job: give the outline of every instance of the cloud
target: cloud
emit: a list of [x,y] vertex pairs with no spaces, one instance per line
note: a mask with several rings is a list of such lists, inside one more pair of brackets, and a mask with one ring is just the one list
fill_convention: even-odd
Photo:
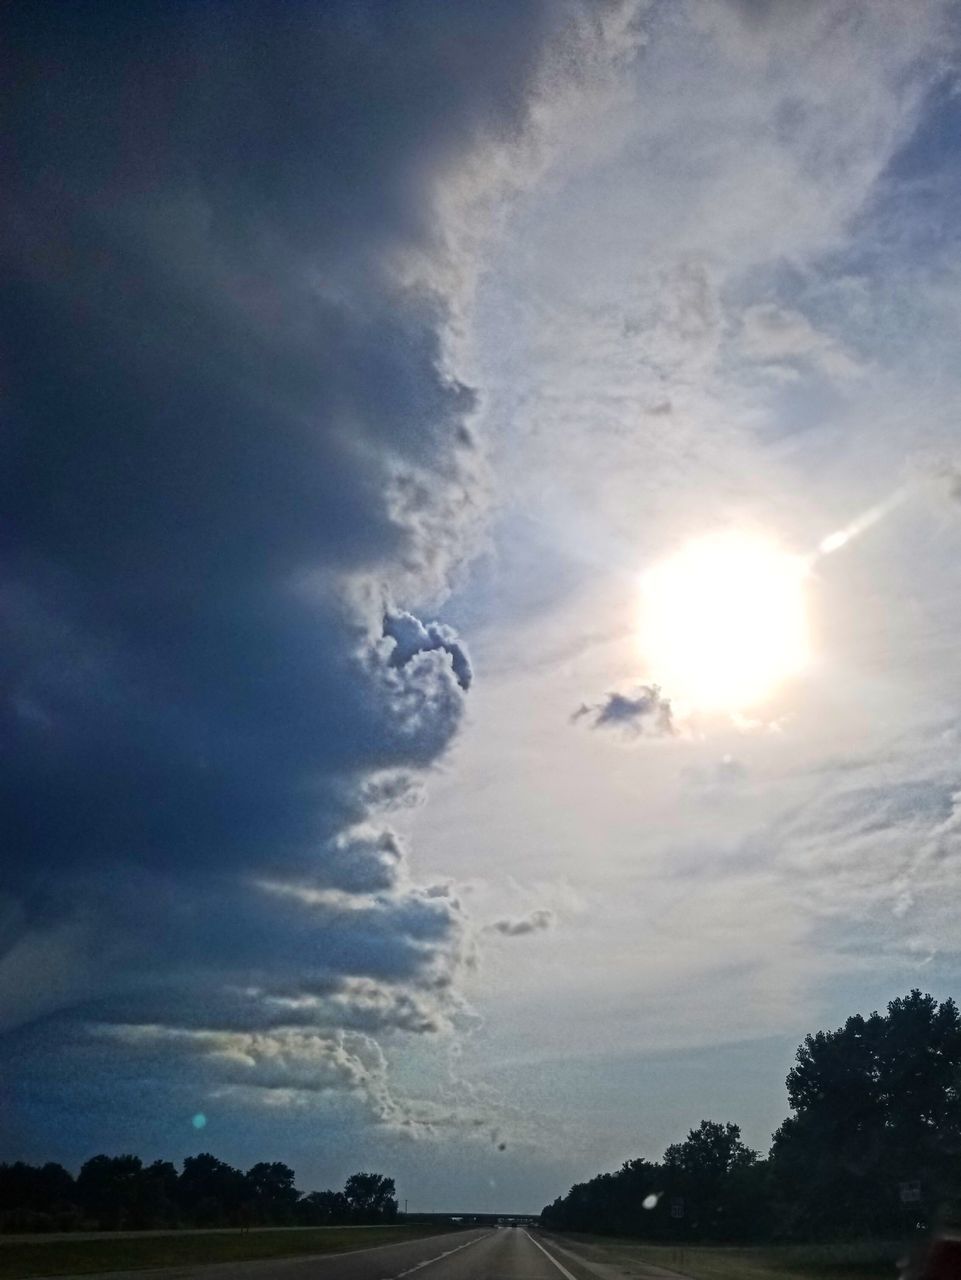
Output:
[[519,937],[553,928],[556,922],[555,913],[549,909],[544,908],[533,910],[523,917],[507,917],[496,920],[485,926],[485,931],[507,937]]
[[466,692],[470,686],[473,674],[469,658],[463,646],[458,642],[456,632],[451,628],[435,622],[425,625],[410,613],[399,611],[386,615],[384,622],[384,635],[395,642],[388,660],[393,668],[405,668],[417,654],[441,651],[449,656],[453,673],[461,689]]
[[421,1122],[406,1104],[395,1097],[389,1085],[386,1059],[378,1042],[364,1033],[341,1031],[330,1033],[287,1029],[264,1032],[242,1032],[148,1024],[91,1027],[92,1033],[122,1046],[155,1066],[165,1058],[192,1060],[213,1085],[212,1097],[242,1096],[272,1106],[302,1105],[316,1096],[343,1091],[360,1099],[373,1118],[391,1127],[408,1127]]
[[304,1090],[310,1071],[333,1088],[381,1071],[348,1035],[436,1032],[463,1014],[453,987],[463,961],[464,911],[449,892],[412,883],[401,841],[381,815],[414,795],[410,778],[440,758],[459,728],[473,674],[464,642],[433,613],[475,545],[488,502],[475,422],[479,399],[455,361],[459,317],[480,244],[471,209],[525,176],[512,157],[550,116],[550,94],[578,93],[578,74],[604,67],[618,36],[617,8],[525,2],[451,8],[419,2],[389,7],[353,0],[312,9],[250,5],[237,12],[146,5],[109,16],[62,11],[38,26],[24,8],[13,10],[19,90],[10,121],[20,152],[5,199],[3,312],[9,343],[3,411],[14,426],[3,479],[8,551],[0,585],[0,737],[9,766],[0,785],[7,842],[0,872],[0,1019],[11,1054],[34,1019],[95,1018],[97,1025],[165,1028],[165,1048],[208,1073],[230,1066],[231,1086]]
[[609,729],[620,730],[631,736],[668,736],[674,734],[674,728],[670,701],[663,696],[657,685],[641,685],[633,693],[627,694],[616,692],[608,693],[602,702],[595,704],[584,704],[572,715],[572,721],[587,719],[592,729]]
[[961,466],[953,460],[943,459],[936,463],[933,469],[935,481],[939,484],[950,499],[955,502],[961,502]]
[[840,953],[854,946],[877,963],[909,960],[913,965],[917,955],[957,955],[955,895],[961,852],[957,773],[941,755],[942,742],[922,737],[896,761],[886,752],[876,760],[856,761],[849,770],[836,767],[812,778],[810,792],[803,801],[743,842],[744,865],[773,867],[793,898],[800,915],[826,929],[830,923],[840,930],[834,945]]
[[747,359],[775,370],[792,371],[798,364],[811,366],[831,378],[844,380],[863,373],[863,367],[834,339],[815,328],[805,316],[796,310],[770,303],[752,305],[743,310],[737,345],[740,353]]
[[326,855],[321,857],[320,875],[315,880],[341,890],[354,893],[372,893],[393,888],[397,883],[404,857],[400,839],[394,831],[362,828],[339,834],[329,843]]

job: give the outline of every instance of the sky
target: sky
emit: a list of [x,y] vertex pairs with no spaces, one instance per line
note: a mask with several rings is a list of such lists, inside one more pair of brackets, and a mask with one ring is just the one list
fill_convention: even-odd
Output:
[[578,1181],[633,1157],[656,1158],[703,1118],[735,1122],[762,1153],[788,1109],[783,1081],[802,1037],[919,986],[940,998],[961,994],[961,654],[961,524],[960,13],[954,0],[671,0],[428,0],[110,5],[10,6],[12,146],[3,203],[0,783],[0,1158],[78,1164],[99,1151],[176,1159],[205,1148],[239,1166],[283,1158],[304,1190],[337,1185],[358,1168],[389,1172],[410,1208],[535,1211]]

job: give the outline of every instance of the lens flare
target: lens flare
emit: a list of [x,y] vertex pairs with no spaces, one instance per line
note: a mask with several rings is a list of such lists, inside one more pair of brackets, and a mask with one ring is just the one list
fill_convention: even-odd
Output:
[[831,554],[843,548],[855,538],[864,533],[905,502],[911,492],[907,486],[903,486],[891,494],[888,498],[865,511],[844,527],[831,533],[822,539],[818,545],[818,554],[823,555]]

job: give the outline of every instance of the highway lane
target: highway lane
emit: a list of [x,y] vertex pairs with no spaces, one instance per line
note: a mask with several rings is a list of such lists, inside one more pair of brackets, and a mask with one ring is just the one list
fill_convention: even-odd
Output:
[[[342,1280],[616,1280],[623,1280],[625,1270],[578,1258],[568,1247],[518,1228],[482,1228],[333,1255],[211,1264],[104,1274],[102,1280]],[[641,1280],[647,1277],[670,1277],[674,1273],[643,1267],[629,1272]],[[63,1277],[59,1280],[85,1280],[81,1277]]]

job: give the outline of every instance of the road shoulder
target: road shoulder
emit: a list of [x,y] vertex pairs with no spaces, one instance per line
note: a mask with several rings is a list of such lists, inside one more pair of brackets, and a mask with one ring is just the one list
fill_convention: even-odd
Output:
[[619,1250],[616,1245],[596,1244],[581,1241],[573,1242],[562,1237],[538,1231],[532,1238],[546,1247],[549,1252],[557,1255],[557,1259],[576,1274],[578,1268],[584,1273],[599,1280],[690,1280],[682,1271],[670,1270],[640,1260],[625,1250]]

